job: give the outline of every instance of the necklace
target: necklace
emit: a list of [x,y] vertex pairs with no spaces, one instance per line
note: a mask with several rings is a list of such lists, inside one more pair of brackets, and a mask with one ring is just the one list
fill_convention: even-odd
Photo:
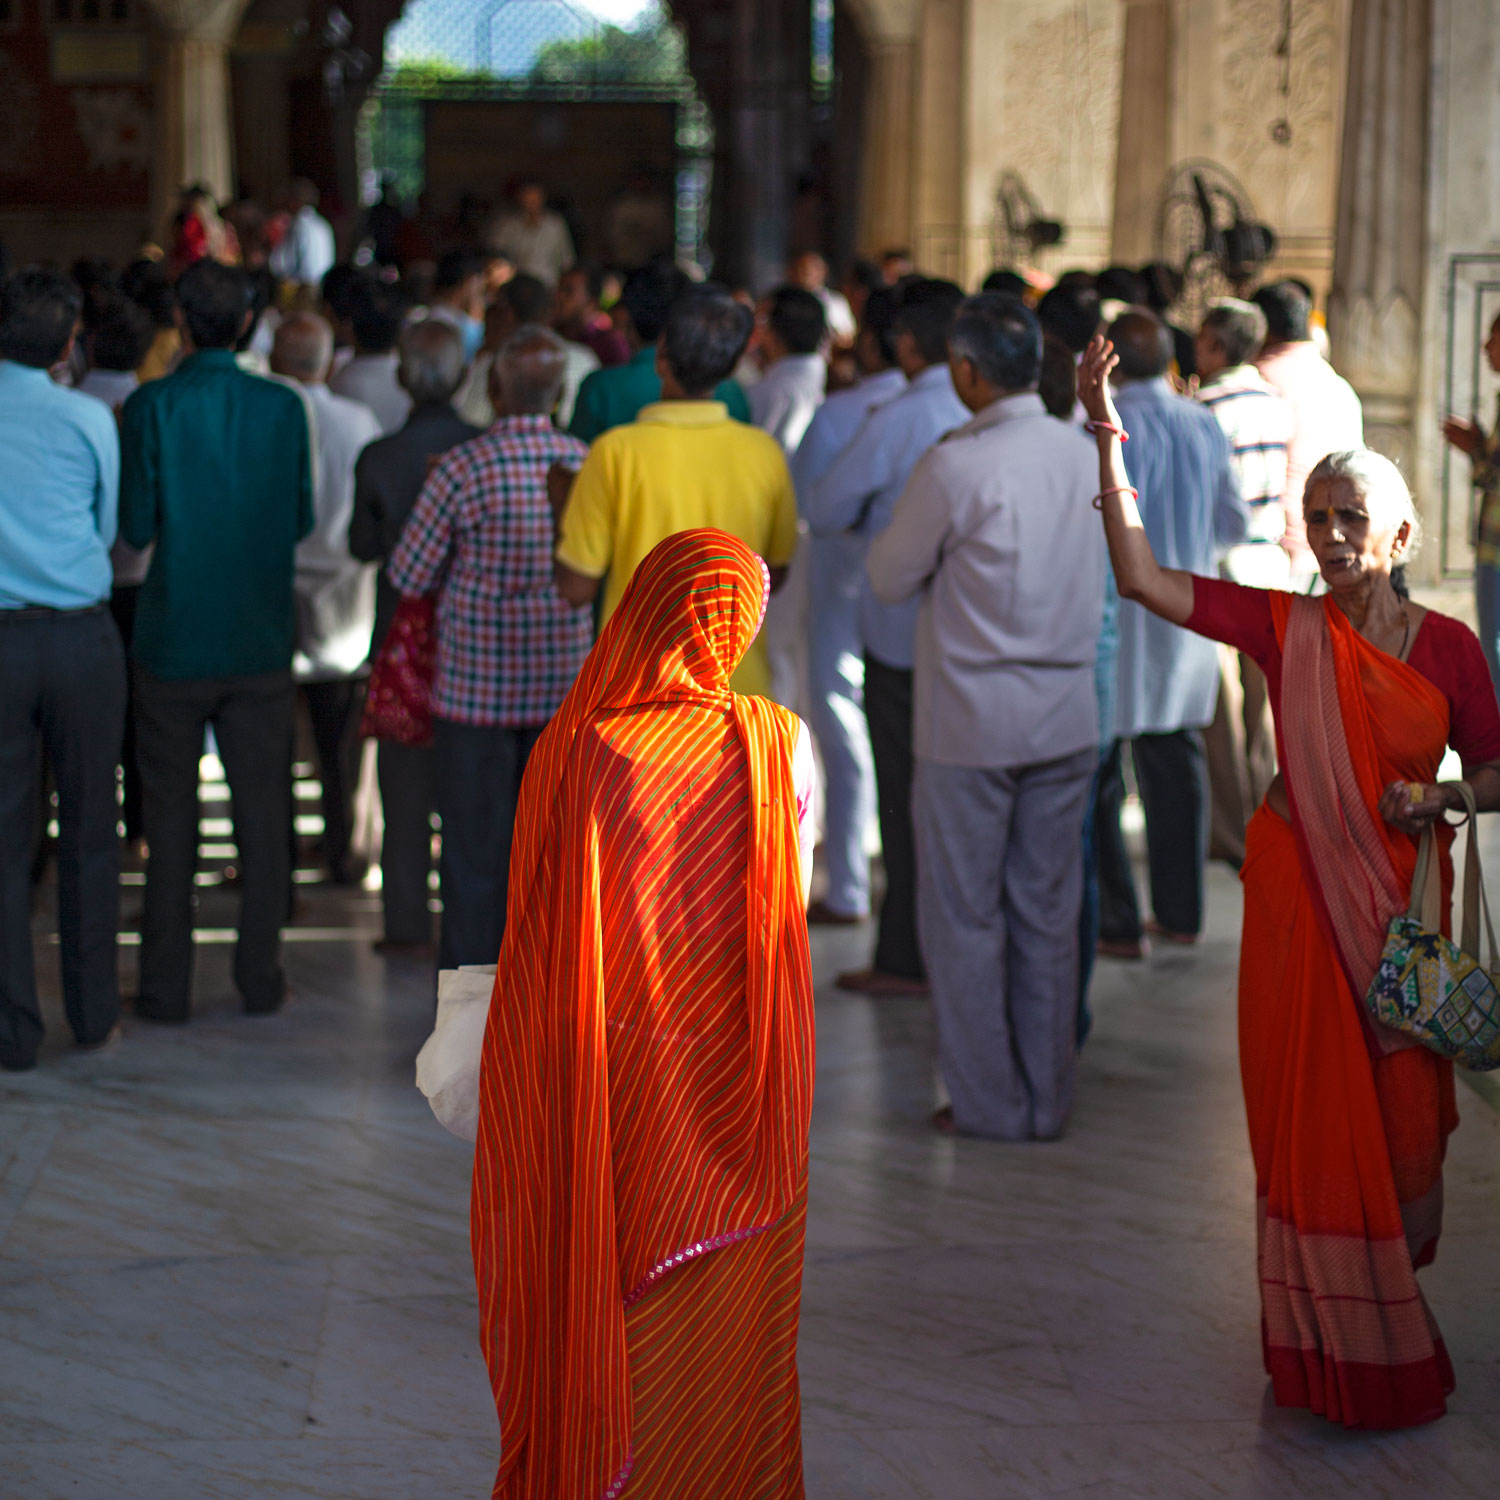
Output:
[[1405,604],[1403,602],[1402,609],[1403,624],[1404,628],[1401,647],[1396,658],[1404,662],[1410,633],[1410,624],[1409,613]]

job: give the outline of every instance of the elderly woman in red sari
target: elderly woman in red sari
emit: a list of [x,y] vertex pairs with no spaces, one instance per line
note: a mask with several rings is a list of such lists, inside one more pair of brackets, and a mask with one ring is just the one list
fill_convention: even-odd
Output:
[[[1240,649],[1263,667],[1269,681],[1281,770],[1247,831],[1239,1001],[1241,1071],[1256,1178],[1263,1352],[1278,1405],[1306,1407],[1348,1427],[1386,1430],[1440,1417],[1454,1383],[1451,1363],[1414,1273],[1434,1257],[1441,1224],[1442,1165],[1447,1137],[1457,1124],[1452,1064],[1376,1023],[1363,1006],[1391,917],[1408,906],[1420,830],[1463,805],[1456,786],[1435,779],[1447,745],[1459,752],[1479,809],[1500,808],[1500,716],[1479,642],[1464,625],[1410,601],[1393,583],[1393,569],[1412,553],[1418,519],[1396,466],[1368,449],[1327,455],[1310,473],[1302,500],[1308,539],[1329,590],[1323,599],[1257,589],[1159,567],[1141,525],[1107,377],[1115,361],[1110,344],[1096,338],[1080,368],[1080,392],[1099,440],[1103,518],[1119,590],[1165,619]],[[1450,831],[1439,825],[1445,914],[1451,889]]]
[[813,1067],[812,992],[805,911],[811,844],[812,751],[798,719],[764,699],[731,693],[728,679],[761,626],[770,584],[764,563],[740,541],[720,531],[695,530],[668,537],[646,557],[528,766],[519,809],[507,924],[485,1034],[471,1219],[485,1351],[501,1419],[501,1459],[493,1496],[515,1500],[799,1500],[803,1493],[796,1349]]

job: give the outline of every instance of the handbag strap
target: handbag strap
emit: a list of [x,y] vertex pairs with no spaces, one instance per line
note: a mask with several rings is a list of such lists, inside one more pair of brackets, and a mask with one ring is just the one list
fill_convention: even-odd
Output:
[[1479,958],[1479,916],[1482,909],[1488,946],[1488,969],[1495,968],[1497,953],[1495,935],[1482,875],[1478,839],[1477,809],[1472,789],[1466,781],[1458,781],[1457,786],[1465,807],[1468,823],[1468,834],[1465,851],[1464,891],[1460,948],[1472,957]]
[[[1465,853],[1464,885],[1459,947],[1465,953],[1479,960],[1479,919],[1482,911],[1488,945],[1488,970],[1495,970],[1497,961],[1497,946],[1482,874],[1477,833],[1477,810],[1473,791],[1467,782],[1461,780],[1454,783],[1465,806],[1468,831]],[[1436,841],[1434,825],[1428,825],[1422,832],[1412,883],[1408,916],[1428,930],[1437,931],[1440,924],[1434,909],[1438,903],[1431,900],[1429,887],[1436,875],[1433,858]]]

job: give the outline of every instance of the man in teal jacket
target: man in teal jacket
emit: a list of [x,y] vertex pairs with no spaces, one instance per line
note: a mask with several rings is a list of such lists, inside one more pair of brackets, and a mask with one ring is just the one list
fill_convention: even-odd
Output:
[[293,581],[295,544],[313,528],[311,439],[305,401],[290,385],[245,373],[233,353],[252,316],[250,280],[238,270],[203,259],[184,272],[176,290],[187,356],[174,373],[140,388],[125,404],[122,420],[121,534],[132,546],[156,548],[138,603],[132,650],[139,670],[136,707],[145,835],[150,849],[143,923],[137,1015],[163,1022],[186,1022],[191,1004],[193,891],[196,862],[198,765],[207,725],[212,725],[232,793],[243,902],[233,976],[247,1012],[260,1015],[280,1008],[286,990],[280,962],[280,930],[288,910],[294,626]]

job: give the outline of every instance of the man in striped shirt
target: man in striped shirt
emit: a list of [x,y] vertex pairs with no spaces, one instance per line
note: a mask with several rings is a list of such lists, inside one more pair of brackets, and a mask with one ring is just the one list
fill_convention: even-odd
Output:
[[[1221,564],[1221,574],[1233,581],[1261,587],[1291,588],[1290,560],[1281,543],[1286,527],[1285,494],[1293,417],[1289,405],[1251,363],[1265,341],[1267,321],[1259,306],[1227,298],[1210,306],[1197,336],[1198,400],[1213,412],[1230,443],[1232,463],[1250,519],[1245,541],[1229,550]],[[1275,773],[1275,746],[1264,675],[1250,658],[1221,649],[1221,683],[1214,721],[1205,735],[1212,799],[1210,854],[1238,865],[1244,858],[1244,829]]]

